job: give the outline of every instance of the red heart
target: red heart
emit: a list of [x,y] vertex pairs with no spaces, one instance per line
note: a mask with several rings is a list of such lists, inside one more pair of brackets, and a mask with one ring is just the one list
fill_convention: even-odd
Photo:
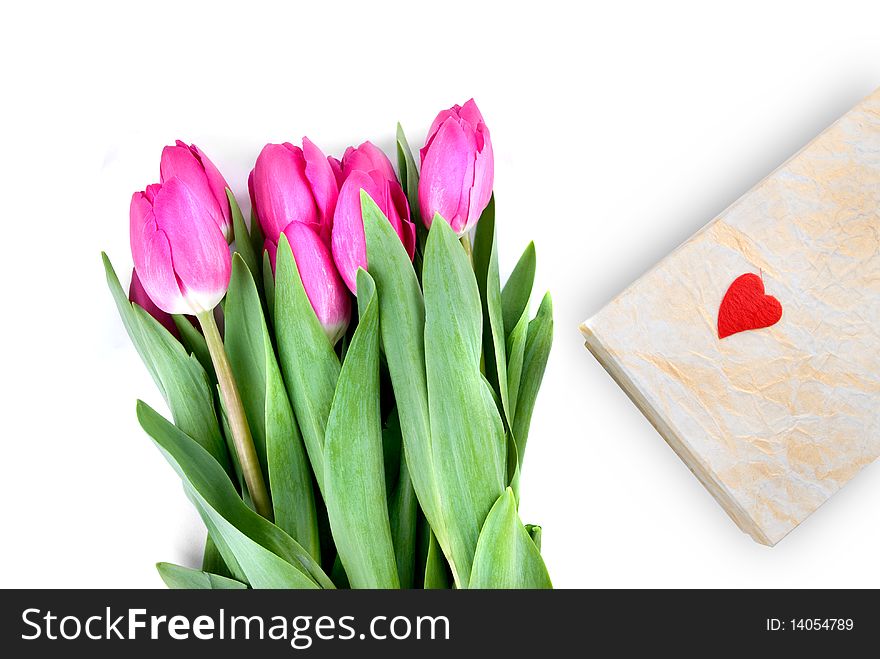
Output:
[[782,305],[775,297],[766,295],[763,281],[758,275],[747,273],[736,278],[728,289],[721,303],[718,315],[718,335],[720,339],[742,331],[769,327],[778,322],[782,315]]

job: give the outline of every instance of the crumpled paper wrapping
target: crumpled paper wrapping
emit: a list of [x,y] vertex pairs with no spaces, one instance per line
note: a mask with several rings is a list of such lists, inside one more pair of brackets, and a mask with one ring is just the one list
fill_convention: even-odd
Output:
[[[739,526],[759,542],[773,546],[880,453],[880,89],[871,95],[582,325],[588,347]],[[717,338],[717,316],[721,300],[733,279],[746,272],[762,273],[766,293],[780,299],[783,309],[782,319],[772,327]]]

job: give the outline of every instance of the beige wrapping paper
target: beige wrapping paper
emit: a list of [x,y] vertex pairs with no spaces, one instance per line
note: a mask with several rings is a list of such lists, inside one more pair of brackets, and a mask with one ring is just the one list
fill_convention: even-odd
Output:
[[[876,91],[653,268],[581,326],[588,347],[740,527],[759,542],[773,546],[880,453],[880,90]],[[768,295],[776,297],[783,307],[782,318],[771,327],[744,331],[719,340],[717,328],[719,305],[732,281],[744,273],[761,275]]]

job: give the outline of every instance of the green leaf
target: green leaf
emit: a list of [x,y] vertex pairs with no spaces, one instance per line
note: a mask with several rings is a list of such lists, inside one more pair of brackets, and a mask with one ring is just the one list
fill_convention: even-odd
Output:
[[[399,468],[397,481],[390,495],[388,506],[392,537],[399,577],[400,587],[405,589],[414,588],[415,554],[417,527],[418,503],[409,474],[404,453],[399,454]],[[397,433],[400,433],[398,421]]]
[[253,511],[242,501],[221,468],[201,446],[141,401],[137,401],[137,415],[140,423],[181,478],[185,489],[202,517],[223,558],[235,578],[257,588],[333,588],[332,583],[305,549],[281,529]]
[[429,528],[429,541],[425,569],[424,581],[423,585],[424,589],[447,589],[451,587],[449,575],[448,564],[444,556],[441,548],[434,533]]
[[263,251],[262,266],[262,273],[264,293],[269,324],[273,324],[275,300],[275,280],[272,269],[268,251]]
[[410,209],[410,217],[417,227],[423,226],[420,210],[418,193],[419,179],[419,174],[415,160],[402,127],[398,122],[396,134],[398,166],[402,188],[406,194]]
[[538,548],[518,517],[514,493],[509,487],[498,499],[493,506],[482,529],[476,549],[469,587],[480,589],[553,588]]
[[232,216],[235,245],[235,252],[241,256],[251,273],[259,273],[260,260],[258,261],[257,254],[262,252],[262,248],[258,253],[254,248],[240,208],[234,195],[228,187],[226,193],[230,206]]
[[513,427],[513,434],[516,439],[519,455],[519,465],[522,466],[533,410],[548,359],[553,336],[552,302],[549,292],[544,297],[534,318],[529,324],[524,353],[522,370],[515,419]]
[[386,482],[386,489],[390,497],[393,489],[397,484],[400,473],[403,451],[399,417],[395,407],[389,415],[382,432],[384,470]]
[[404,247],[387,219],[369,196],[362,192],[361,199],[370,274],[377,288],[381,339],[391,378],[401,426],[405,457],[412,482],[420,504],[431,525],[439,535],[445,536],[445,523],[440,513],[434,479],[425,361],[424,333],[425,319],[424,301],[417,277]]
[[456,584],[463,588],[469,581],[471,565],[482,524],[495,501],[503,493],[506,482],[506,448],[503,425],[490,389],[480,371],[482,317],[479,293],[473,270],[453,231],[442,217],[434,216],[426,248],[423,273],[425,312],[425,357],[434,471],[447,537],[443,537],[431,521],[439,541],[450,563]]
[[504,413],[507,427],[512,424],[514,409],[510,406],[507,377],[507,361],[498,264],[497,243],[495,233],[495,209],[493,196],[480,218],[476,229],[473,250],[474,270],[482,304],[483,324],[483,353],[486,377],[497,393]]
[[541,547],[542,533],[542,527],[538,525],[526,524],[525,527],[526,530],[529,535],[539,551],[540,551]]
[[502,291],[502,297],[503,321],[506,335],[510,334],[518,320],[528,307],[534,280],[536,264],[535,244],[531,241],[524,251],[507,281]]
[[161,578],[170,589],[247,589],[247,584],[226,577],[165,562],[160,562],[156,566]]
[[261,255],[265,249],[265,238],[259,221],[257,215],[256,210],[253,206],[253,199],[251,199],[252,206],[250,213],[250,223],[249,232],[252,249],[255,255]]
[[263,314],[260,298],[251,273],[242,257],[236,253],[233,258],[231,279],[227,295],[225,345],[253,436],[259,459],[271,492],[275,523],[309,551],[314,558],[320,558],[317,522],[309,461],[283,383]]
[[213,363],[204,336],[192,323],[187,316],[177,314],[172,316],[174,322],[181,336],[181,340],[187,351],[196,357],[208,376],[211,383],[216,382],[216,376]]
[[339,361],[307,297],[287,238],[282,233],[277,253],[275,299],[275,330],[283,378],[301,430],[309,458],[321,492],[324,492],[324,437],[340,369]]
[[206,536],[201,569],[202,571],[216,574],[220,576],[231,577],[231,573],[223,560],[216,545],[210,536]]
[[518,398],[523,365],[524,355],[528,331],[529,317],[527,307],[523,311],[520,318],[509,332],[506,345],[508,393],[510,409],[517,410]]
[[128,334],[166,401],[177,426],[201,445],[226,469],[230,470],[229,456],[225,440],[221,434],[215,409],[212,388],[205,370],[194,356],[189,355],[180,342],[157,321],[139,306],[129,302],[106,254],[102,254],[107,281]]
[[389,519],[385,485],[379,397],[379,350],[378,305],[372,280],[365,271],[359,270],[357,277],[358,299],[367,301],[341,370],[327,425],[324,447],[324,490],[333,536],[351,586],[355,588],[399,588],[399,582]]

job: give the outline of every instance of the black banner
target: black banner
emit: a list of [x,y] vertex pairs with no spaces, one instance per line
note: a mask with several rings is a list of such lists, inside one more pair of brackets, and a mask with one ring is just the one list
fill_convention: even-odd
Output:
[[162,653],[161,657],[192,657],[194,652],[256,651],[260,657],[341,656],[364,650],[390,656],[435,657],[459,651],[548,655],[572,651],[585,656],[614,656],[617,652],[644,651],[645,647],[682,654],[810,648],[838,651],[865,646],[866,641],[880,640],[880,612],[876,591],[803,590],[781,591],[634,590],[488,591],[127,591],[102,590],[32,591],[0,591],[0,647],[18,657],[31,650],[50,655],[83,651],[94,657],[117,657],[132,646]]

